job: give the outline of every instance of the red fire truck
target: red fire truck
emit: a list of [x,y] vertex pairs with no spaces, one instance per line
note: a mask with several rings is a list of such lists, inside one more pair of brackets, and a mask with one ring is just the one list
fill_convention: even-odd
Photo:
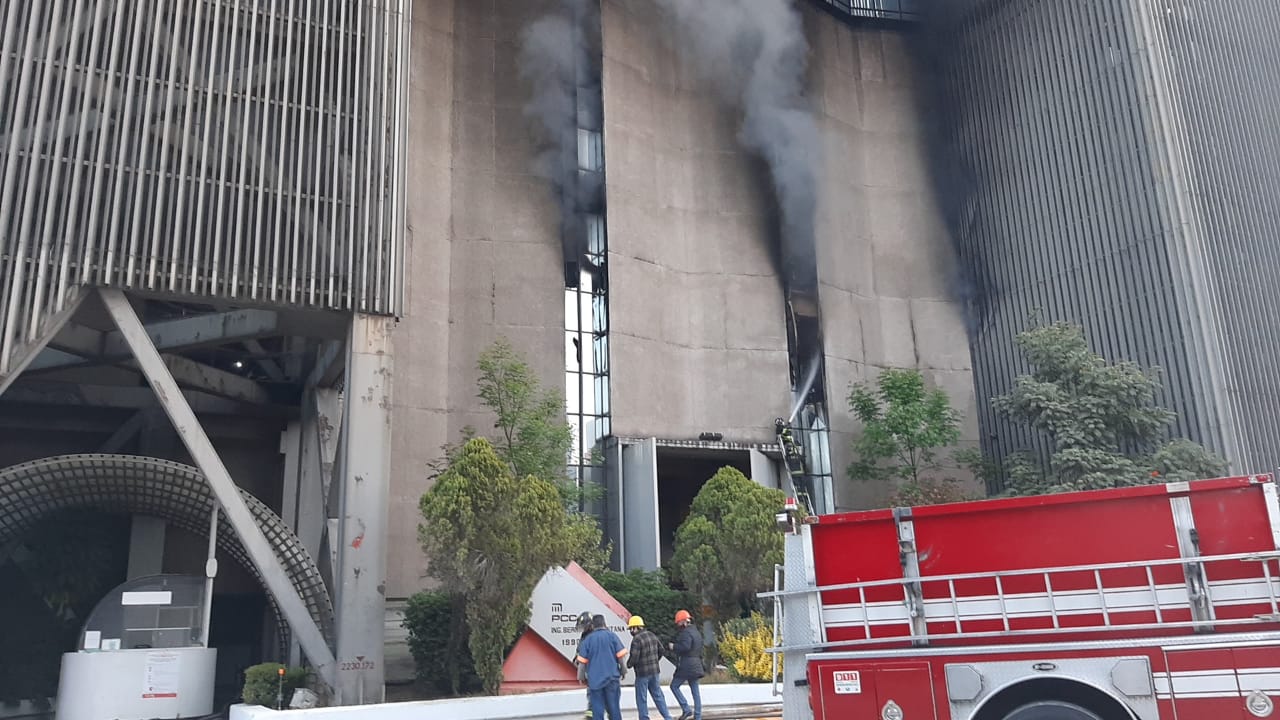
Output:
[[786,534],[786,557],[775,593],[775,657],[783,657],[782,690],[785,720],[1242,720],[1270,717],[1280,696],[1280,510],[1273,477],[1259,475],[1065,494],[806,517],[791,502],[778,519]]

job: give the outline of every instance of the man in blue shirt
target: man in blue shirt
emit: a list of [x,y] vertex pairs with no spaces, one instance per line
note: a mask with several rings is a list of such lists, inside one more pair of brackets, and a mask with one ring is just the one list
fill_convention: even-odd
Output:
[[585,665],[589,699],[593,718],[599,720],[608,715],[609,720],[621,720],[620,698],[621,694],[620,683],[623,669],[622,660],[628,652],[614,632],[603,631],[606,627],[604,615],[596,615],[592,617],[593,632],[584,638],[579,645],[577,661]]

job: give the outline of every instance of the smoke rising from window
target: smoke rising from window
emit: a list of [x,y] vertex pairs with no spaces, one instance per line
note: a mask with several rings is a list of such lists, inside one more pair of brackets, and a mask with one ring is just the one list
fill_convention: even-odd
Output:
[[808,51],[800,13],[791,0],[656,0],[677,22],[681,47],[725,101],[743,113],[738,142],[767,162],[781,217],[783,263],[788,288],[814,290],[814,244],[817,174],[820,158],[819,138],[813,114],[802,94]]
[[[556,192],[562,225],[570,229],[575,223],[578,211],[577,196],[579,192],[577,153],[577,129],[582,126],[592,127],[595,118],[580,116],[580,112],[593,113],[580,107],[578,88],[585,83],[584,72],[590,67],[583,25],[591,20],[592,4],[586,0],[560,0],[553,11],[531,23],[522,33],[519,60],[519,74],[531,87],[530,97],[523,109],[525,116],[535,121],[543,132],[543,146],[535,161],[534,171],[551,182]],[[570,238],[578,233],[568,232]]]

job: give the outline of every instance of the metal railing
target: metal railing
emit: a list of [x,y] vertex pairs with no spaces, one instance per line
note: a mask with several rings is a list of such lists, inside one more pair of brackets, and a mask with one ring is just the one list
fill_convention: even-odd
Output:
[[922,19],[917,0],[812,0],[833,12],[853,18],[865,18],[901,21],[917,21]]
[[[857,593],[855,602],[822,604],[822,622],[826,627],[860,627],[863,637],[797,646],[785,646],[785,639],[775,634],[773,653],[828,647],[850,647],[897,643],[1042,635],[1055,632],[1088,633],[1238,626],[1280,621],[1280,592],[1269,562],[1280,560],[1280,551],[1030,569],[914,577],[839,584],[761,594],[775,601],[775,627],[781,624],[779,605],[784,598],[835,593]],[[1251,577],[1212,581],[1207,579],[1206,566],[1258,562],[1261,570]],[[1103,574],[1123,570],[1141,571],[1147,581],[1142,585],[1107,586]],[[1266,606],[1271,613],[1232,618],[1219,618],[1219,607]],[[1044,591],[1008,593],[1005,586],[1013,578],[1039,578]],[[1053,578],[1067,575],[1093,578],[1092,586],[1065,590],[1055,588]],[[1186,582],[1161,585],[1156,582],[1156,568],[1181,567]],[[923,611],[927,625],[952,624],[952,631],[916,633],[913,622]],[[868,601],[871,591],[899,587],[903,599],[899,601]],[[990,582],[992,594],[959,594],[956,584]],[[1064,626],[1063,617],[1100,616],[1101,623]],[[965,631],[964,623],[1000,621],[999,630]],[[1015,627],[1018,619],[1049,619],[1049,627]],[[904,627],[902,634],[872,635],[876,627]],[[926,598],[925,587],[944,585],[946,591]],[[1188,611],[1190,620],[1170,620],[1170,611]],[[833,624],[827,616],[843,611],[850,619]],[[1129,621],[1125,616],[1141,615],[1144,621]],[[1215,602],[1215,587],[1225,596]],[[1145,621],[1145,616],[1154,616],[1154,622]]]

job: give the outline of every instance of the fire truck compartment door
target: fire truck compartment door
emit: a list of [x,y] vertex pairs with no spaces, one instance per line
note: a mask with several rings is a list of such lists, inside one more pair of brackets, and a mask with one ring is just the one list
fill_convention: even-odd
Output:
[[817,665],[816,696],[814,706],[818,713],[816,720],[839,720],[855,718],[890,720],[937,720],[932,675],[928,663],[892,663],[834,662]]

